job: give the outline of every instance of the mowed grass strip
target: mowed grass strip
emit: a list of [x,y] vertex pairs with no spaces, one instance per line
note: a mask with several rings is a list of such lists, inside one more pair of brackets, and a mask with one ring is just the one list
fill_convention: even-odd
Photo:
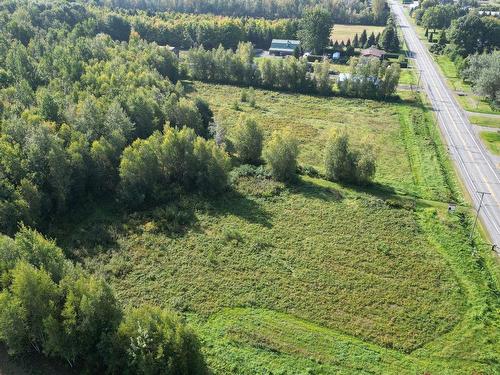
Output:
[[485,127],[500,128],[500,114],[498,117],[494,117],[477,115],[471,115],[470,114],[469,119],[472,124]]
[[480,132],[480,136],[481,138],[484,142],[488,150],[490,150],[492,153],[496,155],[500,155],[500,132]]
[[373,31],[376,35],[382,32],[384,28],[383,26],[363,25],[353,25],[339,24],[335,24],[331,32],[331,40],[335,42],[341,43],[343,40],[345,44],[349,38],[352,41],[356,33],[358,34],[358,39],[363,31],[366,30],[368,37]]
[[286,314],[268,310],[249,308],[223,309],[206,321],[190,316],[190,322],[202,336],[206,344],[204,348],[206,358],[213,371],[220,374],[233,373],[244,374],[267,373],[296,373],[297,369],[308,368],[312,373],[327,374],[422,374],[426,373],[453,374],[489,373],[492,367],[480,362],[463,360],[459,361],[442,357],[407,355],[343,335],[335,331]]
[[147,216],[126,224],[130,228],[137,228],[118,237],[118,252],[89,260],[89,266],[110,275],[121,300],[129,305],[148,302],[184,311],[190,311],[207,316],[225,307],[256,307],[285,312],[366,340],[405,351],[412,350],[448,331],[459,321],[464,308],[464,296],[445,263],[427,242],[411,211],[391,208],[381,201],[364,197],[341,198],[340,194],[307,181],[270,199],[257,199],[237,194],[222,197],[209,203],[192,201],[184,206],[197,207],[195,224],[182,237],[172,236],[154,228],[160,227],[155,219]]

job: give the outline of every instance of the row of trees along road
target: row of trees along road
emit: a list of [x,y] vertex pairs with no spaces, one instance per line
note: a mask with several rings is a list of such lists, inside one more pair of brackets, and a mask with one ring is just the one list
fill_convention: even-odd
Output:
[[438,54],[447,54],[456,65],[462,78],[472,84],[474,91],[479,94],[488,98],[492,107],[498,107],[500,103],[499,95],[500,89],[500,70],[496,63],[497,54],[495,50],[500,48],[500,22],[498,18],[482,15],[473,9],[474,4],[464,1],[454,4],[442,4],[436,0],[425,0],[416,8],[412,11],[412,15],[418,24],[426,28],[426,35],[430,42],[437,42],[430,47],[432,52]]

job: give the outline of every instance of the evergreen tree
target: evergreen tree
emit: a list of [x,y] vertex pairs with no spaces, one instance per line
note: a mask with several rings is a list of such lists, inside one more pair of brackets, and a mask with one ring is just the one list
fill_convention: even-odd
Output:
[[442,46],[444,46],[448,43],[445,30],[443,29],[441,32],[438,40],[438,44]]
[[351,42],[350,38],[349,38],[346,43],[346,47],[350,47],[351,46]]
[[360,48],[363,48],[365,45],[367,41],[367,33],[366,29],[364,29],[359,39],[359,44]]
[[391,52],[398,52],[400,47],[399,44],[399,37],[398,39],[396,28],[389,24],[384,30],[381,37],[381,41],[380,44],[382,48],[386,51]]
[[359,41],[358,34],[356,33],[353,39],[352,44],[352,45],[354,48],[358,48],[359,46]]
[[369,37],[367,41],[366,46],[367,48],[375,45],[376,43],[375,34],[372,32]]

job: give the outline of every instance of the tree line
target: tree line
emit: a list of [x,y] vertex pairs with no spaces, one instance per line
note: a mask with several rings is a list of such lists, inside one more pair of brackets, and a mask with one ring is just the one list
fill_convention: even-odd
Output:
[[429,41],[434,43],[431,47],[432,52],[438,54],[447,54],[455,63],[462,78],[470,82],[477,93],[488,98],[493,107],[499,105],[498,93],[500,89],[500,71],[494,61],[497,55],[494,51],[500,48],[500,20],[494,17],[479,14],[476,9],[469,7],[467,2],[452,4],[442,4],[435,0],[425,0],[411,13],[418,24],[426,28],[426,35]]
[[253,43],[256,48],[268,49],[273,39],[297,39],[298,20],[287,19],[265,20],[267,19],[224,17],[220,16],[171,13],[164,13],[151,17],[142,13],[138,15],[126,16],[134,29],[139,33],[141,37],[150,42],[156,42],[161,45],[169,45],[185,49],[202,45],[206,48],[215,48],[222,44],[225,48],[231,48],[235,49],[240,41],[247,41]]
[[243,17],[252,17],[273,19],[280,18],[300,18],[305,9],[318,5],[333,15],[335,22],[342,23],[371,25],[372,24],[384,25],[388,12],[384,0],[375,0],[371,2],[360,0],[270,0],[251,1],[239,0],[228,1],[224,0],[93,0],[94,4],[116,9],[139,10],[158,12],[176,12],[200,14],[210,14]]
[[[236,51],[226,50],[221,45],[218,49],[206,50],[202,47],[190,50],[182,63],[187,75],[192,79],[209,82],[233,84],[304,93],[315,93],[328,96],[333,94],[333,82],[330,77],[330,63],[326,60],[314,63],[310,69],[306,58],[298,58],[291,56],[281,59],[261,59],[256,63],[253,58],[252,45],[248,43],[240,43]],[[398,64],[381,63],[377,58],[364,58],[360,59],[352,59],[351,78],[339,82],[340,93],[350,96],[369,98],[385,98],[394,94],[398,84],[400,72]]]

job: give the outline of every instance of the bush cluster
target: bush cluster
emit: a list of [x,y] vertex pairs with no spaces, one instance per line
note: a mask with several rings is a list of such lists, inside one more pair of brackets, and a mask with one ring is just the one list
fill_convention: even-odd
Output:
[[376,165],[374,156],[371,147],[365,146],[360,149],[353,149],[349,143],[349,136],[345,133],[332,135],[325,146],[324,155],[324,162],[326,178],[332,181],[360,184],[368,184],[373,178],[376,171]]
[[92,373],[131,374],[160,374],[164,373],[189,374],[203,374],[205,370],[196,336],[176,316],[169,312],[147,306],[124,311],[119,305],[110,286],[102,279],[88,274],[82,269],[66,260],[61,249],[34,231],[23,226],[14,238],[0,236],[0,342],[6,345],[10,354],[28,353],[34,351],[66,361],[69,365]]
[[400,67],[398,63],[389,64],[373,57],[362,57],[358,59],[355,58],[351,59],[351,65],[350,74],[338,79],[338,85],[340,93],[347,96],[367,98],[387,98],[394,94],[396,91],[400,76]]
[[171,197],[179,188],[185,191],[196,191],[208,194],[212,194],[222,191],[228,184],[227,174],[229,166],[229,159],[225,152],[215,144],[213,140],[208,141],[196,135],[192,129],[186,128],[179,130],[166,126],[163,133],[157,132],[148,138],[137,140],[124,150],[119,169],[121,193],[126,202],[135,206],[140,205],[146,201],[160,201]]

